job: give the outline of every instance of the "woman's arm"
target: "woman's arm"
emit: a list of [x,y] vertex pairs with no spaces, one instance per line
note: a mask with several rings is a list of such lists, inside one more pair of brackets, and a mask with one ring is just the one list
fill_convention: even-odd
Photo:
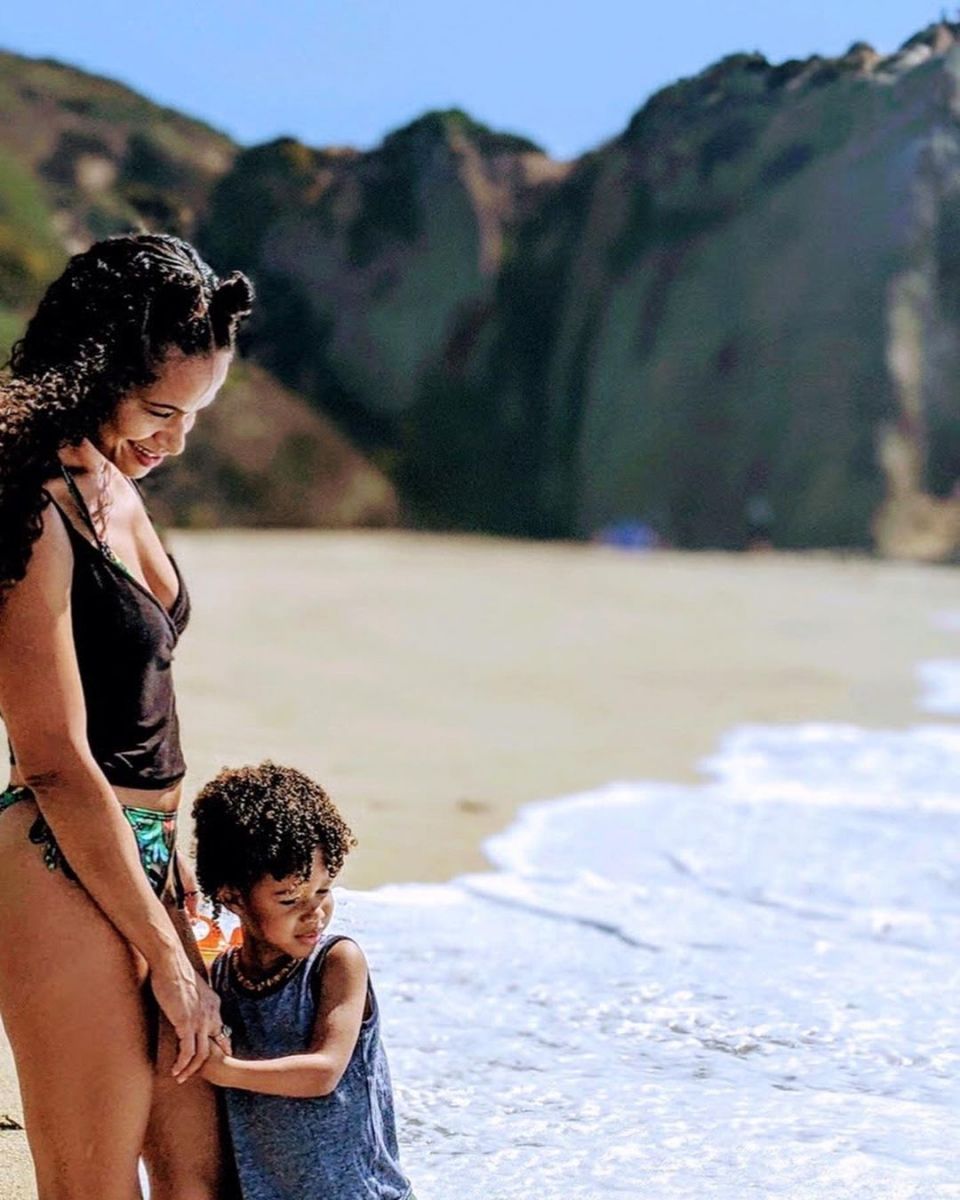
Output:
[[197,977],[164,908],[152,890],[141,865],[133,833],[106,778],[93,759],[87,742],[85,704],[73,643],[70,604],[73,552],[60,518],[49,507],[26,574],[8,596],[0,612],[0,707],[22,774],[66,858],[88,892],[118,930],[147,959],[157,1000],[181,1040],[174,1074],[184,1079],[198,1069],[208,1054],[208,1034],[219,1027],[219,1006],[215,997]]
[[196,918],[199,914],[199,902],[200,892],[194,868],[191,862],[180,850],[176,850],[176,862],[181,884],[183,889],[184,907],[191,918]]
[[305,1053],[267,1060],[244,1060],[224,1055],[217,1045],[200,1073],[217,1086],[237,1088],[264,1094],[302,1098],[326,1096],[333,1092],[345,1072],[355,1048],[364,1016],[368,987],[367,967],[362,951],[353,941],[342,940],[330,949],[323,966],[323,984],[310,1049]]

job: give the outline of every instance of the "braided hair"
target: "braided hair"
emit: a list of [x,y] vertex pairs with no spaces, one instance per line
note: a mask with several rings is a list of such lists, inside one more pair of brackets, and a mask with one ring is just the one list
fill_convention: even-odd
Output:
[[0,384],[0,601],[23,576],[42,526],[47,499],[42,486],[57,471],[59,450],[94,437],[129,392],[155,382],[164,359],[170,352],[203,356],[234,347],[238,325],[252,311],[253,285],[240,271],[220,280],[189,243],[171,235],[150,233],[111,237],[72,257],[62,275],[49,286],[22,338],[14,345],[5,375]]

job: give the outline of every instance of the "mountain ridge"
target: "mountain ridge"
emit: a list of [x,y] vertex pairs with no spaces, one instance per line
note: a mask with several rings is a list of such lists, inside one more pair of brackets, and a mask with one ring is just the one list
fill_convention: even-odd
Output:
[[[246,268],[257,281],[263,300],[246,344],[252,357],[338,424],[399,489],[404,519],[423,525],[529,536],[585,537],[622,520],[641,522],[675,545],[736,547],[747,543],[757,500],[772,512],[771,534],[778,545],[867,546],[874,535],[885,552],[953,555],[960,532],[952,491],[960,470],[960,424],[948,382],[960,360],[959,261],[948,237],[958,190],[960,25],[940,21],[885,56],[858,42],[841,55],[771,63],[760,53],[733,54],[652,94],[614,137],[574,160],[558,163],[528,139],[491,130],[459,109],[432,111],[392,132],[372,149],[310,148],[291,136],[248,148],[224,143],[209,129],[185,148],[155,113],[143,128],[115,119],[111,173],[93,163],[75,112],[32,183],[71,211],[57,235],[91,233],[91,192],[99,215],[180,224],[217,266]],[[33,232],[38,280],[55,256]],[[7,299],[3,273],[3,210],[0,206],[0,300]]]

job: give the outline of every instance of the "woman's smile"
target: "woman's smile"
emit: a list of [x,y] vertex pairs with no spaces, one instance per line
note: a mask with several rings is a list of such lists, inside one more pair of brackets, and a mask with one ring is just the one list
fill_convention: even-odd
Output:
[[152,452],[139,442],[131,441],[130,445],[138,462],[145,468],[150,469],[158,465],[164,460],[165,454]]

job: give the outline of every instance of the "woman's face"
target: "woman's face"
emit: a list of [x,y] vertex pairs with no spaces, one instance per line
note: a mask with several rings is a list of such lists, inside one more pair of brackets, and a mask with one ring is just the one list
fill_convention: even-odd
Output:
[[169,455],[180,455],[198,413],[212,402],[225,379],[232,357],[230,350],[220,350],[209,356],[171,354],[162,363],[155,382],[124,397],[111,418],[101,427],[94,443],[97,449],[125,475],[132,478],[142,478]]

